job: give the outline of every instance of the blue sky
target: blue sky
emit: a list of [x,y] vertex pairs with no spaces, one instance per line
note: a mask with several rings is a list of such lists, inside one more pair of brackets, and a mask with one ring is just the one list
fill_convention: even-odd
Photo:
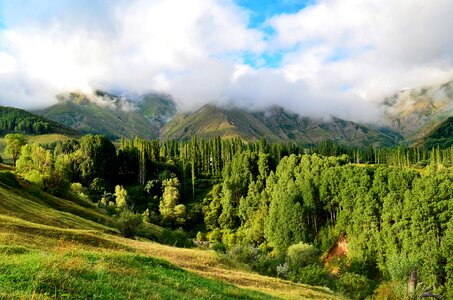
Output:
[[[250,12],[250,18],[248,26],[259,30],[265,34],[264,38],[268,40],[274,36],[275,32],[272,27],[268,26],[266,22],[273,17],[282,14],[293,14],[298,12],[309,5],[315,4],[316,0],[285,0],[281,1],[263,0],[259,1],[253,0],[234,0],[238,5],[246,9]],[[274,51],[265,53],[258,56],[247,53],[243,55],[244,63],[245,63],[255,68],[265,67],[270,68],[275,68],[280,67],[285,51]]]
[[299,11],[308,5],[316,3],[314,0],[285,0],[281,1],[263,0],[258,1],[256,0],[236,0],[235,2],[240,6],[250,10],[251,14],[250,17],[250,26],[254,28],[261,27],[265,21],[272,17],[276,15],[283,14],[289,14],[294,13]]

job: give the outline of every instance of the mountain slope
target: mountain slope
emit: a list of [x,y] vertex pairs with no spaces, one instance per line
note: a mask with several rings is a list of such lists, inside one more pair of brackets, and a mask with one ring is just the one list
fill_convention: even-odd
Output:
[[220,108],[213,105],[205,105],[192,114],[182,114],[178,115],[161,129],[160,138],[165,139],[174,139],[187,140],[193,135],[203,138],[211,138],[217,136],[226,138],[239,137],[245,140],[256,140],[264,137],[271,142],[285,142],[292,141],[302,144],[315,144],[325,140],[334,140],[343,144],[359,146],[371,145],[380,146],[392,146],[398,142],[398,137],[387,133],[381,132],[369,126],[361,125],[351,121],[347,121],[336,118],[329,120],[315,119],[301,116],[287,111],[280,107],[276,106],[264,111],[252,112],[236,108]]
[[445,148],[450,147],[453,143],[453,117],[450,117],[442,123],[426,136],[425,141],[425,147],[430,148],[439,146],[441,148]]
[[96,91],[95,95],[91,96],[78,93],[71,93],[59,96],[59,103],[45,109],[38,111],[38,113],[48,118],[78,130],[83,133],[103,134],[111,139],[115,140],[123,137],[128,138],[132,138],[136,136],[149,139],[156,138],[160,127],[167,117],[172,114],[172,108],[173,102],[156,94],[144,96],[141,102],[135,102],[100,91]]
[[80,136],[80,133],[73,129],[43,117],[18,108],[0,106],[0,136],[9,133],[19,133],[35,135],[46,134],[58,134],[71,137],[76,137]]
[[424,138],[433,130],[448,118],[453,115],[453,80],[444,84],[401,91],[390,97],[385,100],[382,106],[385,112],[387,120],[392,128],[400,132],[410,144],[421,144]]
[[76,203],[40,192],[8,171],[0,171],[0,265],[1,299],[53,299],[57,298],[136,299],[279,299],[340,299],[328,289],[289,282],[237,269],[224,265],[221,259],[212,252],[198,249],[180,249],[151,242],[126,239],[113,234],[112,218],[88,202]]

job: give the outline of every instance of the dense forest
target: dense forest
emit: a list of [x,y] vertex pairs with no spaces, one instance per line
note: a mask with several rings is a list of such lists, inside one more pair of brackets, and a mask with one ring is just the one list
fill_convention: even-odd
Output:
[[[79,139],[48,145],[25,144],[19,135],[9,135],[9,151],[18,150],[16,165],[17,172],[41,188],[56,195],[72,194],[89,199],[127,225],[123,232],[127,237],[137,234],[133,227],[143,221],[178,230],[201,245],[209,246],[228,258],[247,265],[261,273],[310,284],[327,286],[357,300],[372,297],[383,299],[399,299],[415,297],[425,292],[431,292],[453,298],[453,148],[405,148],[387,149],[343,147],[327,141],[316,146],[306,147],[290,144],[268,144],[265,140],[247,143],[239,139],[225,140],[218,138],[210,140],[198,140],[194,137],[188,142],[133,139],[121,141],[116,145],[102,135],[86,135]],[[339,253],[333,253],[343,244],[348,245]]]
[[50,133],[58,133],[76,137],[77,137],[81,134],[71,128],[67,127],[53,121],[18,108],[0,106],[0,137],[8,133],[18,133],[36,135]]

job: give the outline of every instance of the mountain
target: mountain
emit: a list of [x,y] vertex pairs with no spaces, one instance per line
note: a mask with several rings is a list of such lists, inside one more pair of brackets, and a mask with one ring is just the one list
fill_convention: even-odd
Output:
[[257,140],[263,137],[272,142],[285,142],[292,141],[302,144],[315,144],[325,140],[333,140],[343,144],[359,146],[373,145],[378,146],[393,146],[397,144],[400,137],[391,131],[381,131],[368,125],[361,125],[351,121],[347,121],[337,118],[327,120],[304,117],[286,110],[279,106],[275,106],[269,109],[257,112],[250,112],[237,108],[223,108],[212,105],[205,105],[195,112],[177,115],[160,130],[160,137],[165,140],[170,139],[188,140],[193,135],[202,138],[211,138],[217,136],[228,138],[237,137],[247,140]]
[[137,102],[101,91],[96,91],[93,96],[77,92],[59,95],[57,104],[36,112],[50,119],[73,128],[85,134],[91,133],[96,134],[103,134],[111,139],[116,140],[122,137],[128,138],[132,138],[136,136],[143,138],[152,139],[157,138],[159,129],[165,121],[175,110],[175,106],[170,97],[158,94],[149,94],[144,96]]
[[449,118],[436,127],[435,129],[426,136],[424,144],[426,148],[431,149],[430,148],[439,146],[441,148],[445,148],[450,147],[453,143],[453,117],[449,117]]
[[409,144],[423,144],[423,140],[437,127],[453,115],[453,80],[444,84],[405,90],[401,91],[390,97],[386,98],[382,105],[385,114],[386,120],[392,128],[402,134]]
[[176,106],[171,96],[163,94],[155,94],[149,93],[138,98],[137,104],[140,113],[154,126],[159,129],[165,125],[177,112]]
[[71,137],[77,137],[81,135],[80,133],[73,129],[43,117],[18,108],[0,106],[0,136],[10,133],[20,133],[33,135],[50,134],[59,134]]

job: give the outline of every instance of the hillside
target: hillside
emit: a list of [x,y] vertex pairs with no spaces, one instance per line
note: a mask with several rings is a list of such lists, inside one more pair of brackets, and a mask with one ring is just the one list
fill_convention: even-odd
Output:
[[37,299],[84,298],[148,299],[152,298],[167,299],[187,299],[191,298],[204,299],[276,299],[280,298],[309,299],[339,299],[327,289],[292,283],[277,279],[226,266],[214,252],[197,249],[179,249],[147,241],[125,239],[116,235],[111,218],[88,202],[80,200],[69,201],[51,196],[18,179],[9,171],[0,171],[0,256],[0,280],[2,284],[0,298],[33,298]]
[[425,141],[425,147],[429,149],[430,148],[439,146],[441,148],[447,148],[453,145],[453,117],[449,117],[448,119],[443,122],[430,133],[426,136]]
[[91,133],[96,134],[103,134],[113,140],[121,139],[121,137],[132,138],[136,136],[149,139],[157,138],[158,131],[164,121],[170,116],[174,110],[174,105],[170,98],[154,94],[142,96],[141,101],[136,102],[120,97],[100,91],[96,91],[94,95],[87,95],[75,92],[58,96],[59,102],[52,106],[36,112],[37,113],[55,121],[75,129],[85,134]]
[[218,136],[226,138],[239,137],[245,140],[257,140],[263,137],[272,142],[284,142],[293,141],[300,144],[315,144],[325,140],[333,140],[343,144],[358,146],[374,145],[379,146],[393,146],[397,144],[399,136],[392,132],[382,132],[372,127],[334,118],[327,120],[304,117],[287,111],[281,107],[275,106],[267,110],[258,112],[249,112],[245,110],[236,108],[222,108],[211,105],[206,105],[193,113],[179,114],[161,129],[161,138],[165,140],[172,139],[187,140],[193,135],[203,138],[211,138]]
[[58,134],[71,137],[79,137],[80,133],[73,129],[43,117],[18,108],[0,106],[0,136],[10,133],[20,133],[33,135],[48,134]]
[[453,115],[453,80],[444,84],[401,91],[390,97],[385,100],[382,106],[385,112],[386,118],[392,128],[400,132],[409,143],[422,144],[425,137],[449,117]]

